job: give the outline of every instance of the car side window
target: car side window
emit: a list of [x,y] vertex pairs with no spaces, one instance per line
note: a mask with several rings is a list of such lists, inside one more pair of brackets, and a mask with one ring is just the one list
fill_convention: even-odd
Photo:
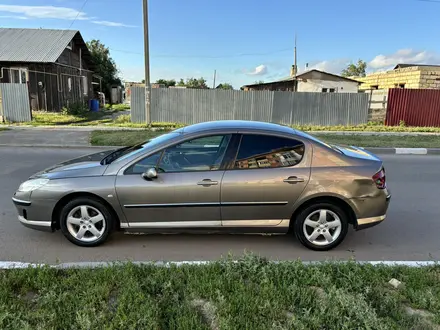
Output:
[[144,158],[128,168],[125,172],[125,174],[140,174],[145,173],[148,169],[156,167],[159,160],[161,156],[162,152],[158,152],[156,153],[148,156]]
[[211,171],[219,169],[231,138],[231,135],[216,135],[193,139],[174,146],[170,147],[165,150],[158,166],[158,172],[177,172],[200,171]]
[[298,140],[274,136],[264,135],[247,134],[242,136],[242,138],[236,159],[234,169],[274,168],[294,166],[302,160],[304,153],[304,144]]

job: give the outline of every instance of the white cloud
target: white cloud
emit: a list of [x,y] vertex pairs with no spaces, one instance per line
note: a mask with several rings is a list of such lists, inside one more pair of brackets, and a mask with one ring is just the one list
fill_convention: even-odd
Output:
[[0,12],[6,12],[25,15],[25,17],[32,18],[41,18],[48,19],[46,18],[59,19],[72,20],[76,18],[78,20],[87,20],[89,19],[84,12],[79,12],[74,9],[65,7],[43,6],[31,6],[9,5],[0,5]]
[[248,75],[257,76],[261,76],[267,74],[268,70],[267,71],[267,66],[266,66],[262,64],[258,66],[251,71],[246,73]]
[[[334,59],[332,60],[327,60],[319,62],[311,63],[310,64],[307,69],[308,70],[314,69],[327,72],[336,74],[340,74],[343,69],[346,68],[350,61],[346,59]],[[304,67],[299,69],[300,74],[301,72],[305,71]]]
[[27,20],[28,18],[26,16],[22,16],[8,15],[1,15],[0,18],[11,19]]
[[21,16],[11,15],[0,16],[4,18],[27,19],[31,18],[34,19],[50,19],[73,20],[77,20],[90,21],[95,24],[113,27],[135,27],[133,26],[118,22],[99,20],[95,17],[90,17],[84,12],[72,8],[51,6],[32,6],[10,5],[0,5],[0,13],[2,12],[15,14],[19,14]]
[[109,21],[101,20],[96,20],[91,22],[95,24],[102,25],[112,27],[137,27],[133,25],[129,25],[122,23]]
[[411,49],[401,49],[392,54],[386,55],[381,54],[376,56],[375,58],[368,63],[367,67],[376,70],[380,70],[389,69],[400,63],[417,64],[438,64],[440,61],[440,54],[434,52],[424,51],[418,51]]

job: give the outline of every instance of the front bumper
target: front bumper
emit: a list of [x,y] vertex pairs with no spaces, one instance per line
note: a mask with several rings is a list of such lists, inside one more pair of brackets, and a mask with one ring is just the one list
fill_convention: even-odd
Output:
[[22,225],[29,228],[42,231],[52,232],[53,230],[50,213],[50,207],[46,207],[45,203],[37,202],[35,206],[31,201],[30,201],[14,196],[12,200],[17,210],[18,214],[18,219]]

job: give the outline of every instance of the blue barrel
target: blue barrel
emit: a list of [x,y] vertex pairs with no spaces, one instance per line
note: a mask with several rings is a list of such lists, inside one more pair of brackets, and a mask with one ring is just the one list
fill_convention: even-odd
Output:
[[99,100],[95,99],[91,99],[90,102],[90,109],[92,112],[96,112],[99,111]]

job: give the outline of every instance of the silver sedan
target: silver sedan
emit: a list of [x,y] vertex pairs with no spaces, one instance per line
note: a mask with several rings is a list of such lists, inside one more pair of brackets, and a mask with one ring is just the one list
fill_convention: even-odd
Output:
[[13,196],[20,222],[30,228],[49,231],[60,229],[67,239],[80,246],[96,246],[104,242],[112,231],[180,232],[189,231],[263,233],[294,233],[303,245],[313,250],[329,250],[342,242],[351,224],[356,230],[374,226],[385,219],[390,197],[382,161],[374,155],[360,148],[330,145],[300,131],[287,127],[268,123],[240,121],[218,121],[192,125],[157,137],[144,143],[107,152],[89,155],[59,164],[34,175],[20,186]]

